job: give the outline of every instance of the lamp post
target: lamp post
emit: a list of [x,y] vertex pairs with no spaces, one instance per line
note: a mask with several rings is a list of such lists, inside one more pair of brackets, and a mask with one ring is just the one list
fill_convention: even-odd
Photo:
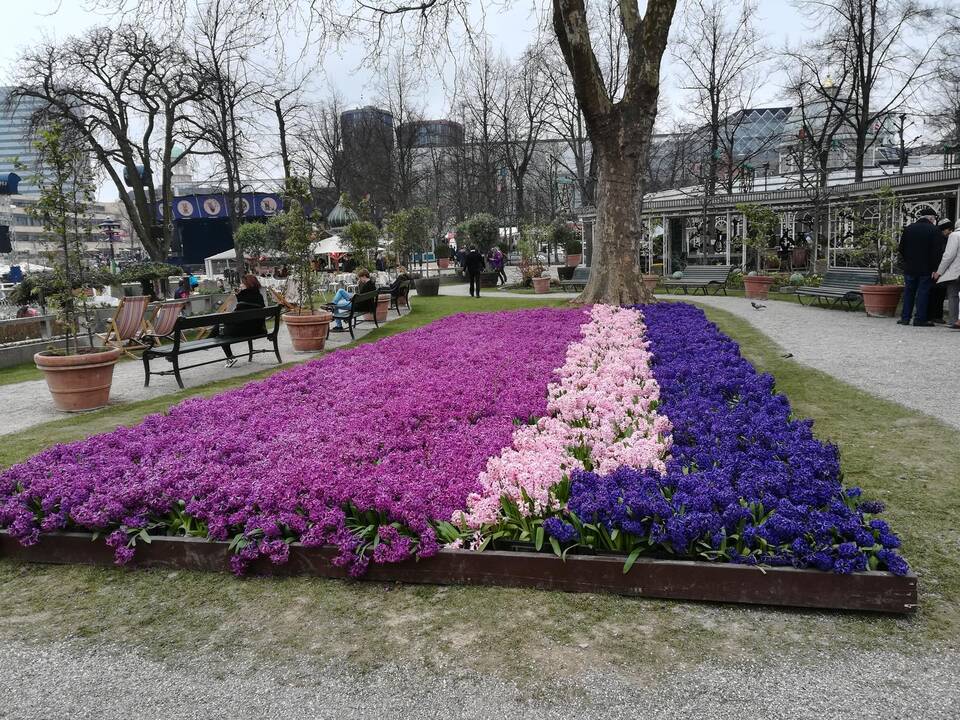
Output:
[[109,253],[111,268],[113,270],[115,263],[114,238],[120,228],[120,223],[111,218],[107,218],[97,226],[106,237],[109,243]]

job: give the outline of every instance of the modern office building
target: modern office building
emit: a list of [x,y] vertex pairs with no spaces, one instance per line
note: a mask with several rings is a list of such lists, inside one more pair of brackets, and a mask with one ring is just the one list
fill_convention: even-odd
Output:
[[401,125],[399,135],[401,143],[407,147],[449,147],[463,144],[465,135],[463,125],[457,122],[449,120],[425,120],[405,123]]
[[0,176],[14,171],[21,177],[18,193],[23,194],[34,194],[39,192],[35,177],[36,173],[37,152],[29,135],[30,118],[39,106],[39,101],[31,99],[22,99],[15,101],[10,98],[11,87],[0,87]]

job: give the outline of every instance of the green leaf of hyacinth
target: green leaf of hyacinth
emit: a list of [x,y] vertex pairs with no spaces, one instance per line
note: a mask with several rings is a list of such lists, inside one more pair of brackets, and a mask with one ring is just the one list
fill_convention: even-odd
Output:
[[536,530],[535,541],[535,548],[538,552],[541,550],[544,542],[544,530],[543,526],[538,526]]
[[551,536],[549,539],[550,544],[554,551],[555,555],[562,558],[562,551],[559,542],[556,538]]
[[636,548],[628,555],[623,568],[623,574],[627,574],[632,567],[635,563],[642,551],[642,546]]

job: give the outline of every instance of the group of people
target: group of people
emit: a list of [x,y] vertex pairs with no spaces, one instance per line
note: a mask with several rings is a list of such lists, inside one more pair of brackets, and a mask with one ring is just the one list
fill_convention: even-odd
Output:
[[467,249],[460,249],[456,255],[457,263],[468,278],[471,297],[480,297],[480,274],[486,270],[487,266],[498,275],[498,282],[505,285],[507,280],[505,271],[506,257],[499,247],[494,246],[485,257],[474,244]]
[[[960,330],[960,232],[956,231],[954,221],[947,218],[938,221],[936,213],[929,209],[921,214],[916,221],[904,228],[899,247],[905,285],[901,317],[897,324],[930,327],[945,322],[951,329]],[[948,318],[944,320],[943,315],[945,299],[948,307]]]

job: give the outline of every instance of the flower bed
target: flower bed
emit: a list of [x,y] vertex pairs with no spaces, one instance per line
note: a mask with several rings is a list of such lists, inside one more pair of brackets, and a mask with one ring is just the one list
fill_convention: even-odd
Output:
[[582,310],[532,310],[510,313],[457,315],[408,333],[326,357],[214,397],[186,400],[164,415],[151,416],[138,425],[47,450],[0,475],[0,525],[25,545],[36,541],[40,532],[84,530],[106,535],[120,563],[132,558],[136,541],[167,533],[232,541],[237,573],[259,555],[284,563],[293,539],[308,545],[334,544],[341,550],[339,561],[360,574],[368,561],[389,562],[436,553],[438,543],[430,521],[449,518],[479,486],[478,477],[488,458],[509,444],[516,418],[537,418],[546,412],[546,388],[585,317]]
[[36,542],[41,532],[83,530],[105,535],[119,562],[130,561],[137,543],[164,534],[229,541],[236,573],[258,558],[285,564],[292,542],[337,548],[335,562],[360,576],[371,561],[382,564],[435,555],[441,544],[481,550],[511,541],[566,557],[568,553],[620,553],[626,573],[641,556],[827,570],[842,574],[871,569],[907,574],[907,563],[895,552],[900,542],[885,522],[874,517],[883,507],[842,486],[837,448],[814,438],[810,422],[792,419],[788,399],[775,393],[771,376],[758,374],[698,308],[681,304],[657,304],[636,309],[596,306],[588,318],[582,310],[545,310],[452,317],[422,329],[324,358],[213,398],[190,400],[137,426],[51,449],[0,475],[0,525],[26,546]]

